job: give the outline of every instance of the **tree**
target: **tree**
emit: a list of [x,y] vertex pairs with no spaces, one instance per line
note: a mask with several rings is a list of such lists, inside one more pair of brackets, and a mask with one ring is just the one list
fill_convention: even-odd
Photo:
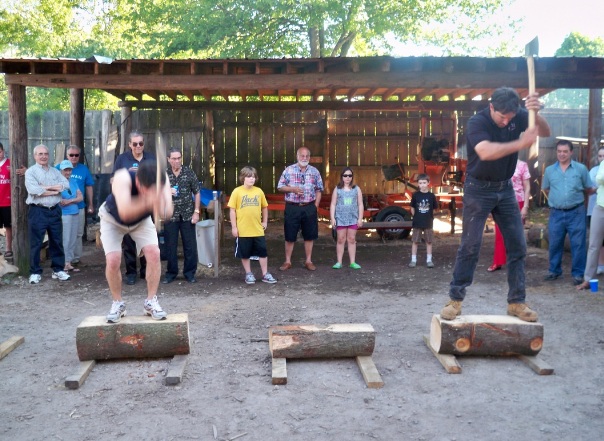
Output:
[[[592,39],[577,32],[571,32],[565,39],[554,55],[558,57],[568,57],[575,56],[579,57],[604,56],[604,39],[600,38],[596,38]],[[545,96],[543,101],[547,107],[557,108],[585,109],[589,107],[589,91],[580,89],[559,89]]]

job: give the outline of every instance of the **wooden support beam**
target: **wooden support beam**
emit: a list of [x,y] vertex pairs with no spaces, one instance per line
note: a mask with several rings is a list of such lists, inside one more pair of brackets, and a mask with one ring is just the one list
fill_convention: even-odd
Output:
[[13,336],[8,339],[0,344],[0,360],[6,356],[16,348],[22,344],[25,340],[23,336]]
[[384,383],[373,361],[371,356],[357,356],[356,359],[357,364],[365,381],[368,388],[380,388],[384,386]]
[[132,316],[123,318],[118,324],[107,323],[105,316],[94,316],[85,318],[76,329],[76,344],[78,356],[81,361],[133,358],[154,358],[188,354],[190,352],[188,314],[169,314],[165,320],[158,321],[146,316]]
[[276,358],[272,357],[272,385],[282,385],[287,384],[287,377],[286,358]]
[[531,368],[535,372],[540,375],[550,375],[554,373],[554,369],[551,367],[538,356],[517,355],[517,357]]
[[431,351],[436,358],[449,374],[460,374],[462,371],[461,367],[454,355],[445,354],[441,354],[436,351],[432,346],[430,342],[430,338],[424,334],[423,339],[426,345]]
[[[70,144],[75,145],[81,148],[83,154],[85,153],[84,144],[84,97],[82,89],[70,89]],[[80,155],[80,162],[84,163],[84,154]]]
[[434,315],[431,322],[430,341],[431,346],[439,354],[487,355],[491,356],[519,354],[528,355],[536,355],[541,349],[543,345],[543,324],[536,322],[526,322],[512,316],[494,315],[473,315],[461,316],[452,321],[444,320],[438,315]]
[[370,324],[334,324],[326,326],[314,325],[301,325],[273,326],[269,328],[269,345],[271,353],[274,358],[323,358],[369,356],[373,353],[375,345],[375,331]]
[[77,389],[84,384],[85,381],[96,364],[96,360],[90,360],[86,361],[82,361],[79,363],[79,367],[76,373],[67,377],[65,380],[65,386],[69,389]]
[[175,355],[172,360],[169,367],[166,377],[166,385],[174,385],[179,384],[182,380],[183,374],[188,361],[188,355]]

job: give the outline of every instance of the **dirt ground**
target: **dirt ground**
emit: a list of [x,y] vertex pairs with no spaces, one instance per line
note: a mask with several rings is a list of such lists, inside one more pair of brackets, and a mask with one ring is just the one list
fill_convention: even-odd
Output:
[[[81,269],[68,283],[51,280],[47,261],[41,285],[33,286],[23,277],[5,276],[0,287],[0,343],[15,335],[25,336],[25,342],[0,362],[0,439],[13,440],[306,440],[598,440],[604,432],[604,336],[598,324],[604,314],[604,293],[576,292],[569,274],[569,255],[565,256],[565,278],[551,283],[541,281],[547,270],[547,251],[530,246],[527,261],[528,302],[539,312],[546,338],[540,357],[555,369],[555,375],[539,376],[516,358],[460,357],[462,375],[448,375],[422,341],[422,335],[428,335],[431,317],[444,305],[460,235],[439,234],[434,245],[435,269],[424,267],[425,249],[420,247],[420,266],[409,269],[410,240],[382,242],[374,235],[358,234],[358,259],[362,270],[332,270],[336,248],[325,226],[314,248],[315,273],[303,269],[302,243],[295,245],[293,269],[283,274],[277,270],[283,259],[282,223],[269,223],[269,266],[279,283],[244,285],[241,264],[231,256],[233,243],[227,228],[220,279],[200,266],[195,286],[180,279],[169,285],[160,285],[160,303],[169,313],[189,313],[192,350],[182,383],[173,387],[164,385],[170,358],[99,362],[80,390],[65,389],[64,378],[76,372],[79,363],[75,343],[75,329],[86,316],[107,314],[110,304],[101,251],[87,243]],[[267,328],[271,325],[297,324],[370,323],[378,331],[373,359],[386,385],[381,389],[368,389],[353,359],[287,360],[288,385],[272,386]],[[486,232],[479,266],[464,305],[464,314],[506,314],[506,270],[488,274],[494,235]],[[144,285],[124,286],[129,315],[141,314]]]

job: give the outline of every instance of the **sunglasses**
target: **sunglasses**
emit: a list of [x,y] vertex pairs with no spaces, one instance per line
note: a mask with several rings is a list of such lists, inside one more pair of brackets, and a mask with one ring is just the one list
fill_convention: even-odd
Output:
[[343,174],[342,177],[348,178],[352,178],[354,176],[351,174]]
[[67,156],[72,157],[78,157],[80,156],[79,152],[78,154],[70,154]]
[[132,147],[138,147],[138,146],[142,147],[144,146],[144,142],[142,141],[140,142],[131,142]]

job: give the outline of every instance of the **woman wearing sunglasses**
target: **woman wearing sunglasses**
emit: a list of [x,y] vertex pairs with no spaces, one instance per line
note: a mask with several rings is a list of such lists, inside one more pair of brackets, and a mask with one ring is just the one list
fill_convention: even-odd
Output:
[[332,194],[330,210],[330,215],[332,227],[336,229],[337,237],[336,254],[337,252],[337,262],[332,268],[341,270],[345,244],[348,243],[348,253],[350,261],[350,268],[355,269],[359,269],[362,267],[356,263],[356,233],[358,228],[362,226],[363,222],[363,202],[361,189],[356,185],[353,184],[353,172],[351,168],[347,167],[342,171],[340,180]]

